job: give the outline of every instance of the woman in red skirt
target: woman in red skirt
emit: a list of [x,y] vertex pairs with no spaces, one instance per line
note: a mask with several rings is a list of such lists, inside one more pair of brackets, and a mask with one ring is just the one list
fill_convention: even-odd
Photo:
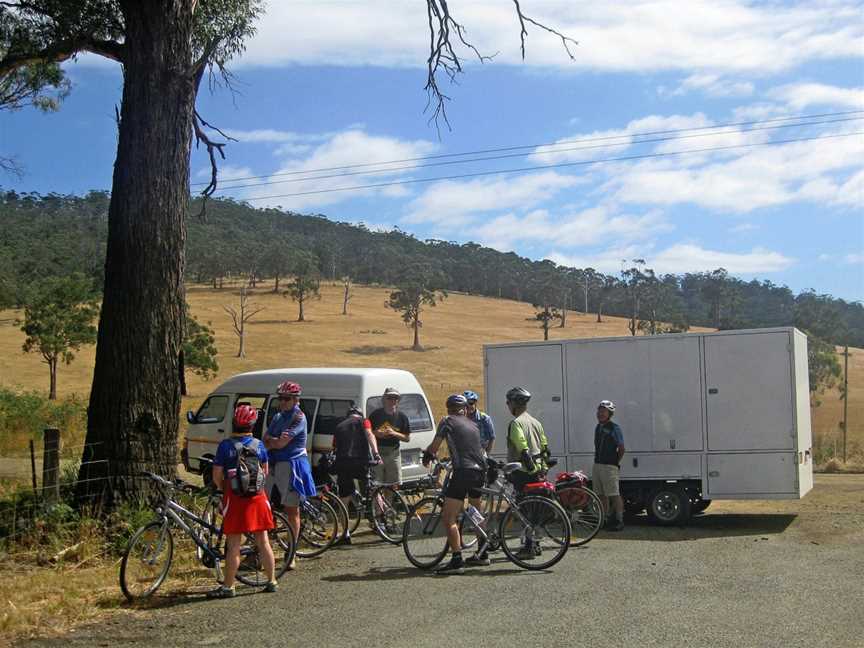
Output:
[[214,459],[213,480],[215,485],[223,491],[223,532],[226,536],[226,558],[224,584],[208,593],[208,598],[229,598],[235,595],[234,580],[240,561],[240,550],[243,534],[253,534],[265,573],[269,579],[263,591],[274,592],[278,589],[274,576],[274,556],[268,538],[267,531],[275,527],[269,500],[263,488],[251,496],[239,495],[233,492],[228,476],[232,470],[236,470],[238,459],[237,444],[256,450],[261,471],[266,476],[268,465],[268,456],[263,444],[252,436],[252,431],[258,416],[258,410],[248,405],[240,405],[234,412],[232,436],[220,442]]

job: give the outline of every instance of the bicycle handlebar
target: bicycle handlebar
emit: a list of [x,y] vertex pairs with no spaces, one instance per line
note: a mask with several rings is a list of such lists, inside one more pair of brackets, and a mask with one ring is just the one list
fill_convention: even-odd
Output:
[[155,482],[161,486],[174,490],[181,490],[185,492],[192,492],[195,490],[195,486],[181,479],[177,478],[173,483],[156,474],[149,471],[142,471],[141,475]]

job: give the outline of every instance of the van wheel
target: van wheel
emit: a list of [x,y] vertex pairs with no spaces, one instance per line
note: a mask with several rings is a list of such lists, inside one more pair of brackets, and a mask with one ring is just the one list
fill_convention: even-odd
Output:
[[684,489],[673,485],[657,487],[649,496],[647,507],[648,516],[655,522],[664,526],[678,525],[686,523],[691,513],[691,504],[689,496]]

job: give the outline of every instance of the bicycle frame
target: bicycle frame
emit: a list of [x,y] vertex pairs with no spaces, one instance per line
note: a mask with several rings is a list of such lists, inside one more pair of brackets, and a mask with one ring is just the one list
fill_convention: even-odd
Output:
[[223,529],[215,527],[173,500],[168,494],[163,505],[155,510],[165,523],[178,525],[202,551],[215,561],[221,560],[222,556],[212,550],[209,544],[201,538],[196,529],[184,520],[190,520],[199,527],[216,534],[221,537]]

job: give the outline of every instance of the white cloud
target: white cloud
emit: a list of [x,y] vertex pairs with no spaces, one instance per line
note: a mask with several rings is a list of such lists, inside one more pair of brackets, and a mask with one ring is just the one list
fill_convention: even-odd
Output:
[[472,235],[480,242],[500,250],[514,249],[519,244],[537,242],[572,247],[594,245],[612,239],[623,242],[648,238],[658,233],[668,231],[671,227],[658,211],[641,215],[619,214],[607,207],[599,206],[579,211],[568,211],[562,214],[555,215],[546,210],[534,210],[521,217],[511,213],[496,217],[484,223],[472,226]]
[[[716,74],[722,71],[740,71],[760,75],[790,68],[807,61],[860,57],[862,28],[859,6],[853,2],[831,2],[829,6],[804,2],[787,6],[743,2],[738,0],[688,2],[685,11],[677,0],[576,3],[538,0],[522,6],[529,15],[579,40],[572,63],[563,51],[559,38],[529,26],[525,65],[576,69],[634,71],[668,70],[705,71]],[[270,3],[266,16],[258,25],[258,34],[250,41],[243,63],[249,65],[319,64],[353,66],[423,67],[428,53],[428,25],[425,11],[417,3],[371,0],[361,3]],[[452,4],[455,19],[466,25],[468,38],[484,53],[500,52],[494,63],[521,64],[518,22],[511,2],[490,1]]]
[[853,254],[848,254],[843,257],[844,263],[852,265],[859,265],[864,264],[864,254],[860,253],[851,253]]
[[788,105],[792,109],[797,111],[812,106],[819,105],[840,108],[864,109],[864,88],[846,88],[818,83],[795,83],[774,88],[768,92],[769,96]]
[[550,171],[541,173],[493,178],[486,178],[464,181],[439,181],[428,187],[408,205],[404,222],[413,224],[428,223],[458,225],[480,213],[508,209],[528,209],[551,198],[563,189],[582,183],[582,179]]
[[[354,189],[362,185],[382,183],[405,179],[417,163],[392,164],[393,160],[411,159],[427,155],[438,149],[436,144],[422,140],[408,141],[390,137],[370,135],[360,130],[349,130],[340,133],[317,136],[300,136],[308,139],[316,137],[325,141],[313,146],[306,157],[286,160],[267,177],[252,181],[259,186],[247,187],[234,191],[226,190],[228,194],[242,200],[250,200],[257,206],[280,206],[297,211],[335,203],[360,196],[380,195],[387,197],[402,197],[408,192],[404,187],[393,186],[376,188]],[[259,141],[282,142],[295,146],[293,153],[302,151],[276,131],[267,131]],[[340,170],[343,166],[381,164],[377,167]],[[379,171],[372,174],[338,176],[344,172]],[[279,197],[283,194],[292,194],[325,191],[308,195]],[[337,189],[351,188],[351,191],[331,191]],[[336,169],[332,171],[316,171],[320,169]]]
[[739,81],[723,78],[716,74],[702,73],[691,75],[684,79],[676,90],[671,95],[683,95],[694,91],[698,91],[712,97],[742,97],[752,95],[754,91],[754,84],[749,81]]
[[725,252],[707,249],[695,243],[678,243],[654,253],[650,246],[636,245],[609,248],[593,255],[583,256],[571,256],[555,251],[546,256],[552,260],[565,265],[576,267],[591,267],[607,273],[616,273],[621,270],[622,259],[644,258],[647,266],[659,273],[681,273],[709,271],[721,267],[733,274],[762,274],[782,271],[796,263],[796,259],[788,257],[778,252],[759,247],[743,253]]

